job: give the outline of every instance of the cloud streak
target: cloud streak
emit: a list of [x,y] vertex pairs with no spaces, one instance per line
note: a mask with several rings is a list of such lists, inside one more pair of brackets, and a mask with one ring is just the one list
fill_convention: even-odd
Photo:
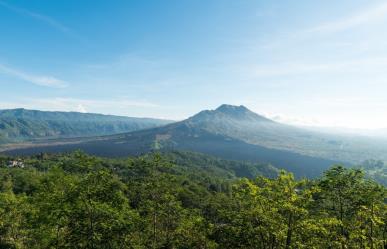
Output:
[[[324,22],[316,24],[313,26],[305,27],[290,31],[287,30],[280,35],[280,40],[278,37],[273,40],[267,40],[260,44],[258,48],[266,50],[269,49],[274,50],[280,47],[297,46],[300,44],[304,44],[304,42],[308,42],[307,46],[321,43],[324,40],[319,37],[318,41],[316,36],[332,36],[334,38],[341,32],[352,30],[361,27],[371,27],[372,24],[379,24],[387,20],[387,1],[378,5],[369,6],[360,11],[354,13],[344,14],[342,18],[328,20]],[[359,44],[358,40],[343,41],[331,42],[331,45],[335,45],[341,47],[352,47],[356,44],[363,50],[383,46],[382,49],[384,49],[384,44],[380,44],[380,41],[386,40],[382,37],[377,40],[378,43],[371,46],[370,44]],[[315,42],[311,43],[309,42],[315,39]],[[369,38],[367,35],[364,39]],[[378,36],[384,33],[382,32]]]
[[21,15],[30,17],[45,23],[58,30],[62,32],[67,33],[71,32],[71,29],[57,21],[50,17],[25,9],[11,5],[3,1],[0,1],[0,6],[2,6],[12,11]]
[[64,88],[68,86],[68,82],[59,79],[52,76],[47,76],[35,75],[29,74],[13,68],[11,68],[5,65],[0,64],[0,73],[16,78],[22,80],[32,83],[36,85],[54,88]]
[[382,20],[387,17],[387,3],[383,3],[378,5],[371,8],[366,9],[362,12],[357,13],[346,18],[340,19],[335,21],[324,23],[320,25],[308,30],[308,32],[325,33],[330,33],[344,31],[358,26],[377,21]]
[[301,75],[315,73],[322,73],[326,74],[333,73],[355,73],[357,74],[362,73],[385,74],[385,69],[387,66],[387,58],[366,58],[364,59],[359,59],[344,61],[333,62],[319,63],[301,63],[293,62],[285,63],[277,65],[261,65],[252,67],[252,74],[256,77],[290,76],[291,75]]
[[87,99],[79,98],[57,97],[54,98],[41,98],[37,99],[33,98],[29,99],[24,98],[19,101],[15,101],[9,102],[4,101],[0,102],[0,109],[6,109],[19,108],[21,107],[29,109],[36,109],[50,111],[65,111],[88,112],[104,113],[108,114],[113,112],[117,114],[124,115],[130,110],[134,108],[147,109],[156,109],[162,106],[146,101],[125,99],[105,100]]

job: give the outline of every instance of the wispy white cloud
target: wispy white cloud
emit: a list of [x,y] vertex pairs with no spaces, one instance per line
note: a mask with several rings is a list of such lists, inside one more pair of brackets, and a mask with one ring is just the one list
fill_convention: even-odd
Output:
[[274,120],[281,123],[299,126],[313,126],[328,125],[317,119],[313,117],[298,116],[294,116],[281,113],[267,113],[263,115],[270,119]]
[[12,11],[21,15],[27,16],[46,23],[47,24],[58,30],[63,31],[61,32],[67,33],[71,31],[71,29],[52,18],[48,16],[37,13],[29,10],[12,5],[3,1],[0,1],[0,6],[2,6]]
[[345,18],[329,22],[324,23],[308,30],[310,32],[329,33],[342,31],[356,27],[362,25],[385,19],[387,16],[387,2],[380,3],[381,4],[367,8],[359,12]]
[[68,82],[59,79],[52,76],[48,76],[34,75],[18,70],[2,64],[0,64],[0,73],[26,81],[37,85],[56,88],[63,88],[68,86]]
[[49,105],[52,104],[57,106],[61,106],[71,108],[78,110],[85,110],[99,108],[119,108],[123,109],[133,107],[141,107],[150,108],[159,107],[159,105],[147,101],[133,100],[124,99],[108,100],[99,100],[89,99],[67,98],[50,98],[46,99],[41,99],[37,101],[41,103]]
[[319,49],[321,49],[321,45],[325,46],[329,46],[333,49],[346,48],[352,49],[354,51],[374,49],[380,49],[384,51],[384,32],[378,32],[365,35],[362,39],[339,40],[339,41],[324,40],[321,36],[334,35],[332,36],[335,40],[340,32],[349,31],[363,32],[368,30],[374,26],[383,24],[384,25],[387,20],[387,2],[384,1],[377,5],[367,6],[358,11],[350,13],[342,13],[342,17],[338,18],[331,18],[319,23],[314,24],[308,27],[300,27],[297,29],[291,30],[287,29],[273,37],[269,37],[265,39],[258,45],[255,43],[248,45],[254,49],[272,50],[275,51],[282,47],[293,50],[301,45],[303,49],[320,46]]
[[[123,97],[112,97],[108,99],[75,98],[71,97],[51,97],[31,98],[21,97],[19,98],[15,97],[10,99],[4,99],[0,100],[0,109],[26,108],[27,109],[49,111],[58,111],[98,113],[105,114],[117,115],[135,117],[146,117],[175,120],[180,120],[188,115],[182,115],[179,108],[175,106],[162,105],[158,103],[151,102],[141,99],[134,99]],[[165,112],[169,115],[164,116]]]
[[109,113],[114,112],[119,113],[123,110],[127,110],[131,108],[157,108],[161,106],[150,102],[144,101],[123,99],[107,100],[103,100],[87,99],[77,98],[57,97],[53,98],[23,99],[18,101],[4,102],[5,101],[0,102],[0,109],[19,108],[21,107],[29,109],[35,109],[53,111],[66,111],[89,112],[99,112],[108,113],[106,110],[110,110]]
[[78,104],[77,109],[76,108],[77,112],[86,113],[87,113],[87,111],[86,107],[82,104]]
[[252,66],[250,69],[252,73],[255,77],[263,77],[282,76],[299,75],[315,73],[323,73],[327,74],[332,73],[357,73],[355,74],[364,73],[378,73],[387,74],[385,70],[387,66],[387,58],[372,58],[358,59],[343,61],[326,62],[322,63],[310,62],[293,62],[295,61],[280,64],[272,65],[260,65]]

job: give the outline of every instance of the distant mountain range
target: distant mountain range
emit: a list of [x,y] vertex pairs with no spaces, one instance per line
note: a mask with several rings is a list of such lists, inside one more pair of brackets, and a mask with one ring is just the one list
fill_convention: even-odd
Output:
[[[257,114],[242,106],[222,105],[214,110],[205,110],[185,120],[157,127],[112,135],[70,139],[56,139],[49,141],[43,141],[27,144],[25,148],[14,149],[8,152],[14,154],[30,154],[42,152],[61,152],[79,149],[92,154],[111,157],[120,157],[130,155],[137,155],[157,150],[164,151],[191,151],[209,154],[226,159],[267,163],[294,172],[298,176],[314,177],[333,164],[342,163],[347,165],[356,164],[369,158],[387,160],[387,140],[371,140],[366,137],[358,137],[317,132],[279,123]],[[167,121],[157,120],[149,125],[155,126]],[[136,125],[133,129],[139,129],[148,127]]]
[[63,138],[107,135],[133,131],[160,126],[170,123],[172,121],[147,118],[137,118],[98,114],[71,112],[51,112],[34,110],[18,109],[12,109],[10,110],[0,110],[0,143],[18,142],[23,141],[42,138]]

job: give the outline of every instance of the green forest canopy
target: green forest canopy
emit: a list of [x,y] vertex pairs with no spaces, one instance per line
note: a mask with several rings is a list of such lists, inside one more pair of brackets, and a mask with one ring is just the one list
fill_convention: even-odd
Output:
[[[198,157],[196,164],[193,155],[174,153],[165,155],[149,154],[141,157],[121,159],[108,159],[89,156],[79,151],[70,154],[54,155],[40,155],[26,158],[16,167],[8,167],[9,162],[17,159],[6,157],[0,158],[0,248],[182,248],[370,248],[386,248],[387,238],[386,188],[366,178],[361,170],[344,168],[338,165],[326,171],[321,178],[313,180],[295,180],[292,174],[276,171],[268,165],[237,164]],[[237,177],[244,170],[247,178]]]

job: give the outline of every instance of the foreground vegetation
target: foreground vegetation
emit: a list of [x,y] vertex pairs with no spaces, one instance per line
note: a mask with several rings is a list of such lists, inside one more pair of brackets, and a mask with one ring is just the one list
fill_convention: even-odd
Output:
[[[335,166],[330,169],[318,180],[295,180],[291,174],[277,171],[266,165],[247,165],[205,158],[187,153],[175,153],[164,155],[152,154],[137,158],[119,159],[106,159],[89,156],[80,152],[63,155],[41,155],[24,159],[14,167],[9,167],[10,158],[0,157],[0,248],[185,248],[376,248],[387,248],[387,227],[386,188],[365,178],[362,171]],[[250,179],[237,176],[251,177]]]

